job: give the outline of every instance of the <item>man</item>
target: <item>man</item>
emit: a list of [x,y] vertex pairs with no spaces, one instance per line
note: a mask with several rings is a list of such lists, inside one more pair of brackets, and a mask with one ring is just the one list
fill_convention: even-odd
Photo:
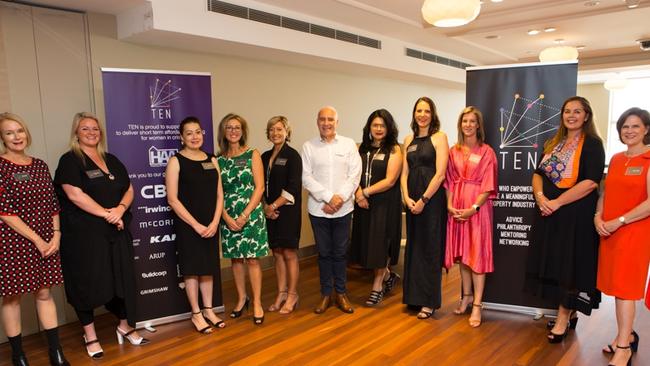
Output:
[[354,311],[346,295],[346,256],[349,237],[354,193],[359,183],[362,167],[362,162],[354,140],[335,134],[339,122],[337,112],[332,106],[322,107],[318,113],[317,122],[320,136],[306,142],[302,149],[303,172],[302,179],[304,188],[309,192],[308,201],[308,210],[317,247],[322,299],[314,311],[319,315],[329,307],[333,289],[335,292],[335,300],[337,305],[343,312],[350,313]]

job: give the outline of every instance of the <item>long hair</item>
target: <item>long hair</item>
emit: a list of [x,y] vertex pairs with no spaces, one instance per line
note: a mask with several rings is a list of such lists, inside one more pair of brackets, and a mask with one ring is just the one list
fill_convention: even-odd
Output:
[[227,152],[229,143],[226,138],[226,126],[227,122],[233,119],[237,120],[241,126],[241,136],[239,142],[239,146],[246,146],[246,144],[248,133],[248,127],[247,123],[245,119],[239,115],[234,113],[229,113],[223,117],[219,124],[218,131],[218,135],[219,155],[223,155]]
[[[627,119],[631,116],[636,116],[641,120],[645,128],[650,128],[650,113],[646,110],[636,107],[632,107],[624,112],[617,121],[616,126],[617,131],[619,136],[619,140],[624,143],[622,139],[621,132],[623,125]],[[650,144],[650,131],[644,135],[643,143],[646,145]]]
[[484,121],[482,113],[477,107],[473,106],[468,106],[462,110],[458,118],[457,127],[458,138],[456,146],[458,148],[465,144],[465,137],[462,131],[462,119],[466,114],[473,113],[476,117],[478,125],[477,132],[477,140],[479,145],[483,144],[485,140]]
[[[0,113],[0,124],[7,120],[11,120],[17,122],[25,132],[26,136],[26,148],[30,147],[32,140],[32,138],[26,123],[21,117],[15,114],[9,112]],[[0,153],[4,153],[6,147],[4,143],[0,147]]]
[[413,107],[411,125],[410,126],[414,134],[414,137],[417,137],[419,132],[417,123],[415,117],[415,113],[418,103],[422,101],[426,102],[428,104],[431,111],[431,122],[428,130],[427,135],[430,136],[434,134],[440,130],[440,120],[437,114],[437,110],[434,102],[429,97],[423,96],[418,99],[415,103]]
[[73,118],[69,144],[70,149],[76,156],[80,158],[83,164],[85,165],[85,157],[79,143],[77,132],[81,121],[85,119],[92,119],[97,123],[100,133],[99,141],[96,150],[103,160],[106,154],[106,135],[104,127],[97,117],[93,113],[87,112],[77,112]]
[[582,127],[582,132],[587,136],[593,137],[602,142],[594,122],[593,111],[589,101],[585,98],[580,96],[574,96],[565,100],[560,111],[560,123],[556,134],[550,139],[545,142],[544,147],[544,154],[548,154],[552,152],[555,147],[566,138],[568,131],[563,122],[563,115],[565,107],[569,102],[576,101],[580,102],[584,110],[587,115]]
[[361,148],[363,151],[372,149],[372,144],[371,127],[372,121],[376,118],[381,118],[385,124],[386,130],[386,135],[380,146],[382,148],[388,148],[390,152],[396,144],[397,146],[398,129],[393,117],[389,111],[385,109],[378,109],[371,113],[363,129]]

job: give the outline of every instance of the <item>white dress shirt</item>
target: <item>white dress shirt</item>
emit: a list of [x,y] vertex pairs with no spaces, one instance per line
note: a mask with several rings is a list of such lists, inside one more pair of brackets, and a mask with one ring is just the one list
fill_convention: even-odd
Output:
[[[304,143],[302,149],[302,157],[303,169],[302,178],[303,186],[308,192],[308,213],[314,216],[330,218],[342,217],[354,210],[354,193],[359,184],[362,168],[362,162],[355,142],[351,139],[337,134],[332,141],[326,142],[320,137],[314,138]],[[338,194],[344,201],[342,207],[333,214],[326,214],[322,209],[325,203],[329,202],[334,194]]]

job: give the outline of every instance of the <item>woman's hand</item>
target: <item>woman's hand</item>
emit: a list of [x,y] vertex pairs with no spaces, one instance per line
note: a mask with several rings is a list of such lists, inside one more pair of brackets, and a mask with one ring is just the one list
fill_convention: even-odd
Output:
[[46,258],[49,254],[48,253],[50,249],[50,244],[41,238],[39,237],[34,243],[42,258]]
[[357,197],[357,205],[362,208],[365,209],[369,209],[369,202],[367,198],[365,196],[361,195],[361,197]]
[[265,205],[264,208],[265,217],[268,219],[274,220],[278,218],[280,213],[279,210],[275,209],[274,209],[272,205]]
[[420,199],[419,199],[416,201],[410,200],[414,202],[413,206],[410,209],[411,213],[415,215],[416,215],[420,214],[423,210],[425,205],[423,201]]
[[234,231],[239,231],[243,228],[237,224],[235,220],[232,219],[232,217],[226,216],[225,218],[224,216],[224,221],[229,230]]
[[218,221],[212,221],[206,228],[202,234],[201,235],[202,238],[208,238],[212,237],[216,234],[218,227]]
[[207,227],[197,222],[196,224],[192,226],[193,230],[200,236],[203,237],[203,234],[207,231]]
[[59,231],[55,231],[53,236],[49,243],[48,242],[49,247],[48,247],[44,256],[45,257],[49,257],[49,256],[54,254],[59,250],[60,246],[60,241],[61,235]]
[[112,208],[106,209],[106,215],[104,218],[106,221],[112,224],[116,224],[119,220],[121,220],[123,215],[126,210],[125,206],[119,205],[117,206]]
[[550,215],[560,207],[559,203],[556,202],[558,201],[552,200],[548,200],[543,194],[541,195],[537,195],[536,199],[537,205],[541,212],[542,216],[548,216]]
[[407,210],[411,211],[412,209],[415,205],[415,201],[413,200],[409,197],[405,197],[404,199],[404,203],[406,207]]
[[121,219],[114,225],[116,225],[118,230],[124,230],[124,223],[122,219]]
[[248,216],[245,216],[242,212],[235,220],[235,222],[240,229],[244,227],[247,223],[249,220]]
[[620,222],[618,218],[604,222],[602,226],[603,230],[604,236],[608,236],[612,234],[617,230],[624,224]]
[[457,220],[460,221],[467,221],[472,215],[476,214],[476,210],[472,207],[472,208],[456,210],[456,214],[452,216]]

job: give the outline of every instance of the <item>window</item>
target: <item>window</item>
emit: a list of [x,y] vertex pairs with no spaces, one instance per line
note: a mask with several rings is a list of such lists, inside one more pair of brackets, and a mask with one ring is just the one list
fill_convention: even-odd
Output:
[[632,107],[638,107],[643,109],[650,110],[650,100],[649,96],[650,86],[650,78],[641,78],[637,79],[631,79],[625,89],[612,91],[610,95],[610,114],[607,135],[606,162],[608,163],[612,156],[617,153],[626,150],[625,145],[620,142],[616,128],[616,123],[620,115],[626,110]]

